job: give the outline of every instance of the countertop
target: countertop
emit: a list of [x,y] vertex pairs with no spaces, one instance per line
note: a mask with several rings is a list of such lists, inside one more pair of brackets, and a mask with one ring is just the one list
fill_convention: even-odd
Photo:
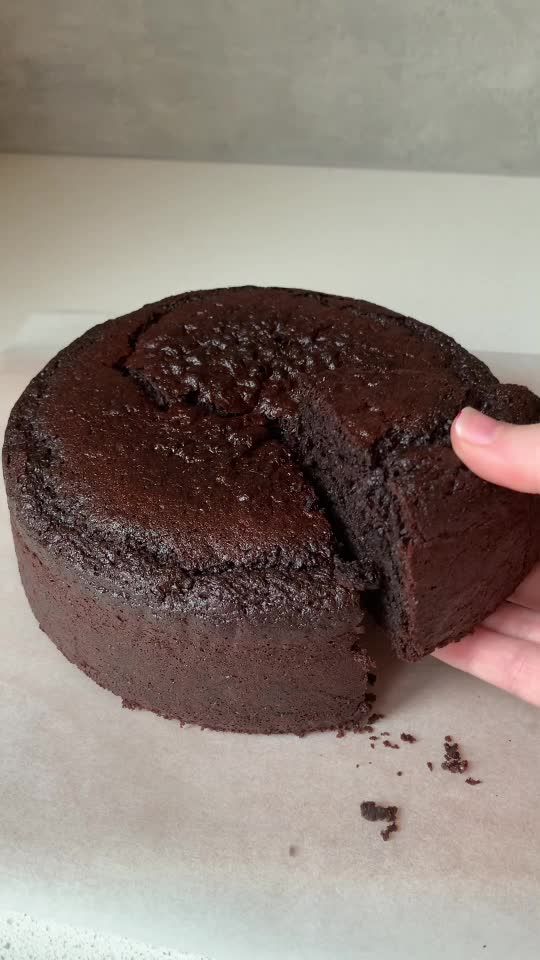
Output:
[[538,252],[540,248],[540,179],[260,166],[192,164],[137,160],[66,158],[0,155],[2,328],[12,328],[31,312],[88,309],[110,317],[179,290],[246,283],[298,286],[362,297],[413,315],[450,333],[471,349],[525,353],[540,351],[540,319],[538,303]]

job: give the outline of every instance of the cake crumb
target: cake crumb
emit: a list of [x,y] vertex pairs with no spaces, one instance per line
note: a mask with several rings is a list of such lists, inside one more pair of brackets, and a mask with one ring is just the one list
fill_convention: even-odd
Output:
[[384,714],[380,713],[373,713],[368,719],[367,723],[369,724],[373,724],[379,721],[380,720],[384,719]]
[[364,726],[363,730],[366,732],[371,733],[373,733],[373,729],[374,729],[372,725],[368,723],[368,724]]
[[383,746],[392,749],[400,749],[399,745],[395,744],[388,740],[384,740],[383,742]]
[[397,771],[397,775],[396,773],[397,776],[402,776],[402,771]]
[[371,703],[372,705],[376,700],[376,695],[373,693],[369,692],[365,694],[365,699],[367,703]]
[[360,806],[362,817],[370,822],[381,821],[393,822],[396,818],[398,809],[397,806],[386,806],[380,805],[372,801],[363,801]]
[[337,739],[346,737],[345,736],[345,729],[343,728],[339,728],[336,735]]
[[387,826],[379,833],[384,841],[388,841],[392,833],[398,830],[397,823],[398,807],[392,805],[386,806],[380,805],[372,801],[363,801],[360,806],[362,817],[370,822],[383,821],[387,821]]
[[298,853],[298,849],[297,845],[291,844],[289,847],[289,856],[292,857],[296,857]]
[[371,672],[368,672],[367,677],[367,684],[371,686],[374,686],[376,682],[376,674]]
[[457,773],[461,774],[467,770],[468,766],[468,761],[462,758],[458,744],[450,740],[445,736],[444,747],[445,759],[441,764],[441,768],[447,770],[452,773]]
[[483,782],[479,779],[475,779],[471,777],[467,777],[469,778],[466,778],[465,782],[470,785],[477,785]]
[[385,828],[381,832],[381,836],[384,841],[389,841],[391,833],[397,831],[398,828],[396,823],[392,822]]
[[431,773],[433,770],[433,763],[430,761],[428,761],[427,764],[427,766]]
[[411,744],[417,742],[417,738],[413,735],[409,733],[402,732],[399,738],[403,741]]
[[374,742],[370,742],[370,747],[373,749],[375,749],[375,744]]
[[460,761],[452,760],[453,761],[445,762],[441,763],[441,768],[448,771],[452,773],[457,773],[462,774],[467,770],[468,766],[468,761],[464,760]]
[[444,739],[445,741],[446,742],[451,743],[453,739],[451,735],[446,735]]
[[380,738],[376,735],[371,735],[369,738],[370,741],[375,741],[379,739]]

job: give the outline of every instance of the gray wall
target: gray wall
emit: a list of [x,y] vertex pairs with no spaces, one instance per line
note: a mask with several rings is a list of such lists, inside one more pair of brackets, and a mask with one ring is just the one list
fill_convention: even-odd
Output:
[[0,150],[119,155],[188,159],[251,161],[540,174],[540,0],[0,0]]

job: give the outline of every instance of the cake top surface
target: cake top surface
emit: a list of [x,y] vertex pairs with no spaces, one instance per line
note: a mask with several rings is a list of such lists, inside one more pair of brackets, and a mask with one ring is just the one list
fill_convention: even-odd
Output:
[[369,371],[347,367],[323,375],[315,386],[311,386],[305,395],[309,404],[326,416],[330,413],[335,422],[335,428],[347,435],[348,442],[370,451],[379,445],[398,449],[411,443],[432,441],[435,436],[448,436],[449,425],[458,412],[476,392],[476,386],[465,383],[450,369],[385,369]]
[[35,531],[42,542],[62,552],[65,543],[94,551],[98,563],[129,564],[136,553],[174,561],[187,571],[224,570],[229,565],[276,565],[310,568],[335,557],[334,535],[312,489],[281,439],[283,422],[293,417],[300,392],[319,388],[350,407],[350,419],[370,443],[401,418],[438,418],[440,395],[461,401],[469,386],[493,386],[497,382],[485,366],[443,334],[384,308],[366,302],[296,290],[248,287],[200,292],[173,297],[97,327],[62,351],[29,386],[12,412],[5,449],[8,490],[17,491],[20,520]]

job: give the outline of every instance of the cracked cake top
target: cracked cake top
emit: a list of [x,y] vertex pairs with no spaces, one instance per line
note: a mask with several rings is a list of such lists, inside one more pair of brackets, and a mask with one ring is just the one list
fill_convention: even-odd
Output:
[[[283,423],[294,417],[299,391],[316,385],[325,374],[347,367],[368,378],[375,371],[399,370],[402,384],[424,378],[427,404],[433,370],[440,370],[458,384],[493,384],[497,382],[485,366],[444,335],[413,320],[367,302],[294,290],[246,287],[179,295],[93,329],[59,354],[32,383],[13,411],[5,450],[8,485],[17,490],[18,518],[49,548],[82,565],[93,561],[98,575],[110,565],[128,574],[137,563],[143,576],[145,554],[151,567],[174,563],[185,577],[240,567],[312,570],[336,565],[339,556],[334,535],[315,492],[283,442]],[[384,405],[370,412],[372,430],[385,415]]]

